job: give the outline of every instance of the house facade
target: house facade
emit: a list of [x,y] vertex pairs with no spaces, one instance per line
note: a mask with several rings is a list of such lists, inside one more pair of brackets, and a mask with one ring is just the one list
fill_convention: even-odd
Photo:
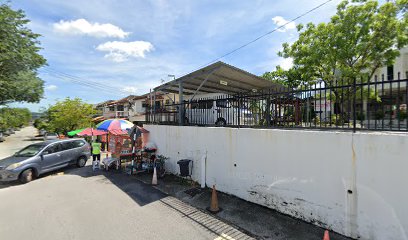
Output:
[[129,110],[129,121],[146,122],[146,113],[148,108],[154,108],[158,111],[164,113],[174,110],[176,106],[168,106],[170,105],[178,103],[178,98],[177,94],[169,94],[162,92],[157,92],[155,96],[150,93],[135,97],[131,100],[131,107]]
[[394,64],[389,66],[384,66],[378,69],[377,70],[374,75],[372,79],[373,82],[377,78],[378,81],[381,81],[382,79],[386,80],[407,79],[408,79],[408,46],[403,48],[400,51],[400,56],[397,57]]
[[117,100],[111,100],[100,103],[95,105],[95,108],[100,111],[101,116],[105,119],[112,118],[123,118],[128,119],[129,117],[129,109],[131,109],[131,100],[137,96],[131,95],[124,98]]

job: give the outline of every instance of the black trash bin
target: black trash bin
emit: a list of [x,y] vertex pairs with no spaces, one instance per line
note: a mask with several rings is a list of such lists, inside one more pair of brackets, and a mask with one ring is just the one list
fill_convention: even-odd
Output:
[[180,160],[176,163],[179,165],[180,169],[180,176],[184,177],[191,176],[190,166],[190,162],[192,162],[192,160],[187,159],[183,159],[181,160]]

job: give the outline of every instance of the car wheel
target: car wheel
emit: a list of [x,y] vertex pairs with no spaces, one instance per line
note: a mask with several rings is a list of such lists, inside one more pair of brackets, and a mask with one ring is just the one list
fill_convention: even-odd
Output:
[[33,180],[34,178],[34,173],[32,169],[27,169],[25,170],[20,174],[19,181],[24,184],[29,182]]
[[80,157],[77,161],[77,167],[81,168],[85,166],[87,159],[86,158],[82,156],[83,157]]
[[218,119],[215,124],[218,126],[225,126],[226,125],[226,121],[223,119]]

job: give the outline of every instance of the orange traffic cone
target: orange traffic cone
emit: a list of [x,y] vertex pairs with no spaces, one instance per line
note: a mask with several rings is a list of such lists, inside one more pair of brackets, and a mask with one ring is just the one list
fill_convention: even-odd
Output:
[[215,185],[213,185],[212,192],[210,207],[207,208],[208,211],[214,214],[219,212],[223,209],[219,208],[218,203],[217,193],[216,190]]
[[329,233],[329,231],[327,230],[325,230],[323,240],[330,240]]
[[154,167],[154,171],[152,181],[152,185],[157,185],[157,178],[156,167]]

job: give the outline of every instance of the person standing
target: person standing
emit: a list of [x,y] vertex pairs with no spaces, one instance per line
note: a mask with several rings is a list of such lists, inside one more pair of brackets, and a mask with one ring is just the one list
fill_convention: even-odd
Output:
[[99,167],[101,157],[101,145],[102,145],[99,140],[100,139],[96,139],[96,141],[93,141],[91,147],[92,145],[92,153],[93,161],[92,166],[94,171],[97,165],[99,169]]

